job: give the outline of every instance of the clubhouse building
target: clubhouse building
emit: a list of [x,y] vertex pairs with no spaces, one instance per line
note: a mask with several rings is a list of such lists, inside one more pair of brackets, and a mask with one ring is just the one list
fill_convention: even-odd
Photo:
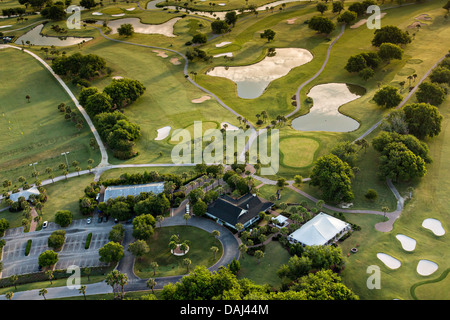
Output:
[[206,215],[216,220],[220,224],[230,227],[236,230],[236,224],[240,223],[246,228],[258,220],[259,220],[259,212],[267,212],[275,204],[265,200],[253,194],[247,194],[238,199],[235,199],[225,195],[220,197],[207,208]]

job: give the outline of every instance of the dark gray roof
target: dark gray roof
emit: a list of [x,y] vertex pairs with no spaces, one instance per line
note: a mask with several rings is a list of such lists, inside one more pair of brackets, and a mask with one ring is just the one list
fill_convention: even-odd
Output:
[[264,212],[273,206],[273,203],[251,194],[248,194],[238,199],[234,199],[228,196],[223,196],[219,198],[212,204],[208,208],[207,212],[212,215],[234,226],[238,223],[244,224],[259,214],[259,212],[264,211]]

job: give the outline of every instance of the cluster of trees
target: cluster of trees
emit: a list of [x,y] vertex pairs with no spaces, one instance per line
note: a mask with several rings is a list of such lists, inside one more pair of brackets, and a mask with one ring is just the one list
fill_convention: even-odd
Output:
[[189,275],[184,277],[178,282],[174,284],[171,283],[165,286],[161,292],[162,299],[169,300],[239,300],[243,299],[258,300],[303,300],[326,299],[355,300],[359,298],[342,283],[340,277],[329,270],[322,271],[299,278],[286,290],[275,291],[268,285],[258,285],[246,278],[238,279],[229,268],[221,268],[217,271],[211,272],[207,270],[205,266],[198,266]]
[[445,99],[448,92],[448,88],[450,85],[450,54],[447,54],[447,56],[432,72],[429,77],[430,82],[423,82],[419,87],[416,93],[416,97],[419,102],[428,103],[438,107]]
[[59,21],[65,19],[66,15],[66,10],[65,12],[64,4],[60,1],[59,1],[54,4],[48,4],[41,12],[42,17],[55,21]]
[[179,188],[182,184],[182,177],[172,174],[160,174],[156,171],[144,171],[143,173],[137,172],[139,173],[124,173],[118,178],[112,179],[108,179],[101,182],[106,187],[116,185],[127,185],[144,184],[154,182],[162,182],[160,181],[172,182],[175,184],[175,188]]
[[376,30],[372,43],[375,47],[379,47],[378,52],[364,52],[350,57],[344,69],[351,73],[358,73],[359,76],[365,80],[373,77],[376,69],[380,66],[381,62],[383,61],[389,64],[392,59],[402,59],[403,55],[403,51],[400,47],[400,45],[404,45],[412,41],[411,40],[410,36],[395,26],[385,26]]
[[198,48],[197,47],[193,48],[189,47],[186,53],[186,56],[189,61],[193,61],[196,59],[202,60],[205,61],[209,61],[211,58],[212,60],[212,55],[208,55],[205,51]]
[[95,209],[97,204],[96,199],[96,197],[100,190],[100,186],[98,186],[96,182],[92,182],[89,186],[87,186],[84,190],[85,195],[79,199],[79,204],[80,212],[84,215],[88,215],[93,213]]
[[84,125],[84,121],[82,116],[77,112],[75,111],[78,109],[71,110],[73,109],[69,106],[64,104],[65,103],[61,103],[58,105],[58,109],[62,115],[63,114],[66,121],[70,121],[75,124],[76,129],[80,132]]
[[133,231],[132,233],[133,237],[139,240],[148,240],[153,233],[154,233],[154,229],[156,226],[156,221],[154,217],[150,214],[143,214],[133,219]]
[[243,177],[234,171],[230,170],[224,174],[223,179],[233,191],[233,193],[237,196],[247,194],[252,189],[253,185],[253,181],[254,180]]
[[21,7],[17,7],[15,8],[8,8],[2,9],[2,15],[5,16],[9,17],[15,15],[24,15],[26,11],[26,9]]
[[313,16],[308,22],[308,27],[311,29],[316,31],[320,33],[327,34],[327,35],[331,33],[336,27],[335,23],[333,22],[328,18],[320,16]]
[[102,202],[98,204],[99,209],[105,214],[122,221],[130,219],[134,215],[140,215],[147,213],[155,216],[160,215],[164,215],[170,207],[170,202],[164,193],[161,193],[157,195],[150,193],[143,193],[138,196],[118,197],[114,199],[109,199],[106,203]]
[[126,106],[137,100],[144,92],[146,88],[138,80],[122,79],[114,79],[112,83],[104,88],[102,93],[94,87],[83,88],[80,93],[79,100],[80,104],[85,107],[87,111],[94,119],[98,132],[108,145],[114,152],[114,156],[120,159],[129,159],[137,154],[133,149],[136,141],[141,135],[139,126],[133,123],[122,113],[117,110]]
[[83,55],[77,52],[69,56],[56,57],[52,63],[52,68],[56,74],[63,76],[67,76],[76,78],[89,79],[99,75],[106,69],[106,61],[102,57],[92,54]]

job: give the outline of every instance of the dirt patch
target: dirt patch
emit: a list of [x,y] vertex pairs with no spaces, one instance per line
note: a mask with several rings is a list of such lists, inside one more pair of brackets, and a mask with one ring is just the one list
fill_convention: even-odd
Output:
[[423,20],[432,20],[432,16],[431,18],[428,14],[422,14],[418,16],[414,19]]
[[416,21],[414,22],[406,28],[414,29],[412,28],[419,28],[423,26],[427,26],[426,25],[425,23],[418,22],[420,21]]

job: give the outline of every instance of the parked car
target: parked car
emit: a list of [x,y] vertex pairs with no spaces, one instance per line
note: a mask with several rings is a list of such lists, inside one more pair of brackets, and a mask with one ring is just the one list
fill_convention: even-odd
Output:
[[190,212],[190,207],[188,203],[186,206],[186,210],[185,208],[186,212],[187,213],[189,214]]
[[87,218],[87,224],[90,224],[91,222],[91,218]]
[[99,216],[98,219],[98,223],[101,223],[102,221],[102,217]]
[[43,229],[47,227],[48,225],[48,221],[44,221],[42,227]]
[[116,223],[116,224],[120,221],[117,219],[118,218],[114,219],[114,223]]
[[103,217],[103,222],[107,222],[108,221],[108,217],[106,216]]

